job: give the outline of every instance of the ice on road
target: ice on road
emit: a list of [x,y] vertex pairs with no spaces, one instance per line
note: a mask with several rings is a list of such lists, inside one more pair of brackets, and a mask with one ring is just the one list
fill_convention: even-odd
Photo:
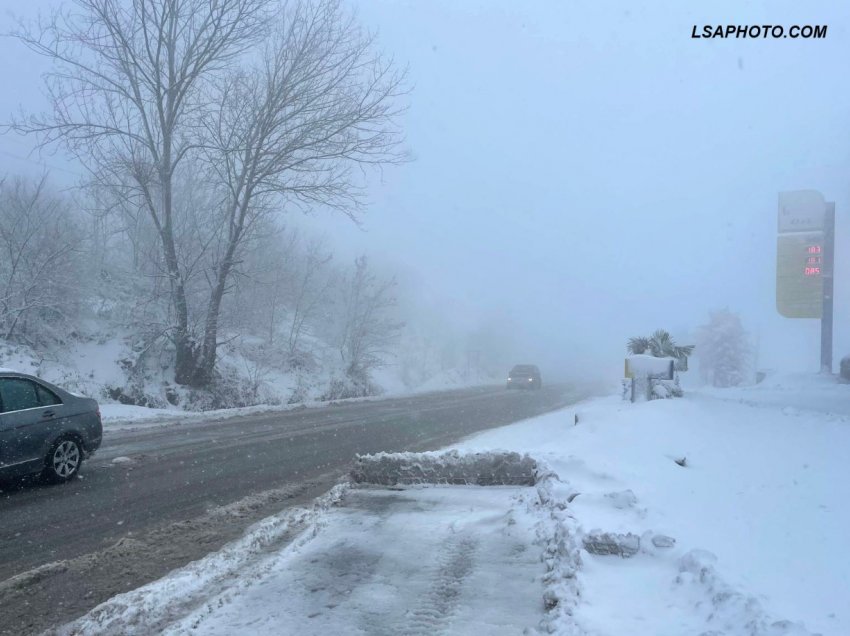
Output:
[[538,548],[532,544],[535,518],[525,512],[528,502],[537,498],[534,488],[418,487],[402,490],[357,489],[348,491],[340,505],[328,511],[316,536],[298,549],[284,551],[256,577],[242,576],[239,583],[218,596],[207,599],[204,606],[166,629],[165,634],[331,634],[518,634],[538,624],[543,617],[543,569]]

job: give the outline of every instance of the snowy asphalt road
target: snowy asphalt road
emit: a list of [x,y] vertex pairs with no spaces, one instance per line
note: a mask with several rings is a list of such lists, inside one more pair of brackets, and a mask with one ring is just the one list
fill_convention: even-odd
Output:
[[[481,388],[241,417],[222,421],[186,423],[151,430],[106,432],[103,448],[84,466],[81,479],[61,487],[1,485],[0,516],[0,633],[31,633],[75,617],[114,594],[132,589],[208,552],[239,535],[249,523],[289,505],[300,503],[324,492],[347,467],[356,453],[437,449],[477,431],[514,422],[562,407],[583,397],[578,391],[562,385],[531,392],[509,392],[499,388]],[[238,514],[215,515],[216,509],[242,501]],[[34,577],[32,569],[58,560],[66,563]],[[11,586],[8,578],[28,572]]]

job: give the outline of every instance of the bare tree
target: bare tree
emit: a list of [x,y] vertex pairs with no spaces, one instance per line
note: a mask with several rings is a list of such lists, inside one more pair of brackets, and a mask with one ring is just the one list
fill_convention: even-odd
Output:
[[393,294],[396,283],[395,279],[381,280],[370,270],[366,256],[356,258],[353,270],[342,282],[342,302],[337,340],[338,352],[349,377],[358,381],[366,379],[370,370],[380,366],[398,337],[403,324],[395,318],[392,311],[397,304]]
[[218,88],[219,109],[208,121],[209,139],[207,157],[227,189],[223,225],[228,229],[208,306],[197,372],[202,383],[211,375],[215,364],[221,303],[243,241],[261,217],[283,203],[330,206],[353,217],[361,201],[361,192],[352,174],[353,166],[401,161],[403,156],[398,149],[401,138],[395,119],[401,110],[396,100],[402,93],[403,74],[394,70],[393,64],[374,52],[373,38],[361,31],[351,15],[342,10],[339,0],[320,0],[285,4],[278,27],[264,49],[261,62],[252,69],[233,73]]
[[54,69],[44,80],[52,108],[48,114],[25,117],[12,124],[18,132],[40,134],[44,143],[60,141],[91,171],[93,178],[121,188],[124,196],[146,211],[156,229],[168,278],[175,318],[172,336],[176,350],[176,382],[194,383],[197,351],[190,328],[185,276],[175,240],[174,182],[178,167],[198,146],[198,125],[209,103],[208,83],[265,34],[268,0],[76,0],[76,10],[55,13],[50,21],[33,30],[23,28],[13,35],[31,49],[53,61]]
[[266,341],[270,347],[274,345],[286,309],[292,297],[293,279],[294,273],[297,268],[295,264],[298,259],[301,240],[299,232],[282,228],[279,232],[261,246],[261,253],[255,253],[251,255],[253,259],[259,258],[263,261],[260,265],[252,263],[253,267],[262,270],[262,275],[259,280],[261,300],[260,314],[266,333]]
[[[403,75],[373,50],[373,37],[362,32],[337,0],[320,0],[281,6],[281,18],[254,67],[239,68],[249,50],[269,32],[271,0],[77,0],[75,12],[56,13],[50,22],[14,35],[29,47],[52,60],[56,69],[45,78],[53,109],[49,115],[23,118],[13,125],[19,132],[40,134],[45,144],[58,140],[83,161],[97,180],[146,213],[155,228],[174,314],[170,334],[176,348],[175,381],[202,387],[212,379],[219,340],[221,307],[249,238],[261,220],[287,203],[330,206],[353,217],[362,200],[352,167],[402,160],[399,131],[395,123]],[[211,195],[206,217],[199,221],[181,212],[177,199],[178,180],[196,156],[205,158],[211,177],[205,184]],[[209,288],[199,327],[193,325],[189,287],[194,274],[202,274]],[[201,228],[191,243],[203,251],[183,253],[178,234],[191,235],[191,228]]]
[[66,200],[47,191],[46,177],[36,182],[15,179],[10,183],[0,182],[0,285],[0,337],[5,340],[19,339],[33,345],[47,336],[48,330],[61,339],[61,324],[72,325],[74,317],[67,314],[80,305],[83,287],[80,283],[80,232]]
[[292,291],[289,304],[290,313],[287,346],[290,363],[299,357],[301,340],[308,326],[317,316],[317,312],[326,299],[333,282],[333,275],[327,270],[332,258],[330,252],[326,251],[322,239],[313,239],[306,244],[303,255],[294,272]]

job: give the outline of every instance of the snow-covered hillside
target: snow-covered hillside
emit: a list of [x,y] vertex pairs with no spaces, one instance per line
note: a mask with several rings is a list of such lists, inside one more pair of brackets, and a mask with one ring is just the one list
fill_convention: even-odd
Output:
[[197,390],[175,384],[173,364],[168,356],[153,356],[139,365],[138,360],[145,354],[134,347],[135,339],[128,333],[100,328],[100,335],[73,338],[64,345],[58,345],[39,351],[25,345],[0,343],[0,366],[41,377],[69,390],[94,397],[100,401],[105,421],[152,421],[187,416],[199,412],[221,416],[243,413],[248,409],[293,406],[357,397],[388,395],[451,389],[496,383],[494,376],[479,369],[422,369],[414,376],[396,357],[388,356],[386,364],[371,371],[368,387],[352,387],[332,348],[318,338],[305,337],[314,353],[309,364],[295,367],[278,351],[265,347],[262,338],[243,337],[221,347],[218,365],[220,379],[208,390]]

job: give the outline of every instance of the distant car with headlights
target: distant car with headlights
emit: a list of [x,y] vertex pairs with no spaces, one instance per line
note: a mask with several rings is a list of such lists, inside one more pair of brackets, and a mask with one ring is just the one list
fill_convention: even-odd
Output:
[[542,381],[540,371],[536,365],[516,365],[510,371],[507,382],[507,389],[540,389],[542,386]]
[[34,376],[0,368],[0,478],[8,478],[31,474],[41,474],[46,480],[54,482],[67,482],[77,475],[83,460],[99,448],[102,438],[102,424],[98,403],[93,399],[73,394]]

